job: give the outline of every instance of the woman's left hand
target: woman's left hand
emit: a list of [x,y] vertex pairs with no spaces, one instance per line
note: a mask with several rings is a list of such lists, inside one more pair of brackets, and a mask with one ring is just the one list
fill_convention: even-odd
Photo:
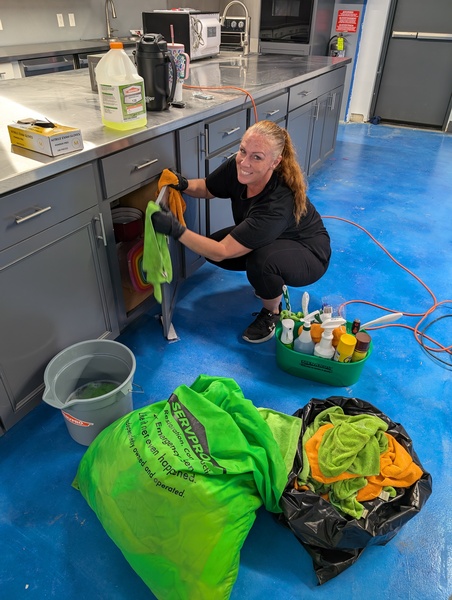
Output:
[[175,239],[178,240],[185,231],[186,227],[181,224],[173,214],[170,211],[162,210],[153,213],[151,217],[153,226],[155,231],[167,235],[169,235]]

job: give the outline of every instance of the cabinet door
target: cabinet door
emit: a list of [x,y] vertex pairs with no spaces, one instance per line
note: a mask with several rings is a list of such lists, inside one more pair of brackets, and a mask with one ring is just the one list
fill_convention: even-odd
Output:
[[[207,201],[207,207],[206,211],[207,217],[207,234],[213,233],[223,228],[234,225],[231,203],[230,199],[220,198],[213,198]],[[225,149],[217,155],[210,158],[206,162],[206,169],[207,173],[211,173],[224,162],[236,153],[239,148],[240,142],[238,141],[231,146]]]
[[288,117],[288,130],[297,153],[298,161],[306,176],[308,171],[312,134],[313,116],[313,111],[315,102],[315,101],[304,105],[290,113]]
[[[205,177],[205,164],[204,131],[204,127],[201,122],[178,131],[178,162],[180,172],[189,179],[196,178],[201,179]],[[186,210],[184,217],[188,228],[193,231],[202,235],[206,233],[205,199],[199,199],[183,196],[186,203]],[[183,246],[183,269],[184,277],[188,277],[192,274],[205,262],[204,258]]]
[[344,86],[340,86],[329,93],[329,97],[325,114],[325,122],[323,127],[323,131],[321,147],[321,151],[322,159],[324,160],[334,152],[336,141],[339,117]]
[[315,110],[311,149],[309,164],[308,174],[312,175],[321,165],[325,161],[326,157],[334,151],[343,86],[341,86],[324,94],[317,99],[317,103]]
[[92,208],[0,252],[0,284],[1,292],[0,331],[0,430],[9,428],[41,401],[43,389],[43,374],[46,366],[53,356],[70,345],[87,339],[104,338],[114,338],[119,334],[114,307],[113,295],[99,214],[96,208]]
[[312,174],[319,168],[323,161],[322,150],[322,144],[323,130],[329,98],[329,92],[319,97],[315,102],[314,111],[312,136],[311,147],[308,170],[308,175]]

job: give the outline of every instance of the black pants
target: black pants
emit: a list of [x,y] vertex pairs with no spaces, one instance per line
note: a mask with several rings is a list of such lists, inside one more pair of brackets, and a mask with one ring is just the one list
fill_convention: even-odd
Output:
[[[309,285],[321,278],[328,268],[328,264],[324,264],[308,249],[297,242],[290,240],[276,240],[275,242],[240,257],[216,262],[208,259],[208,262],[226,270],[235,271],[246,271],[248,280],[260,297],[264,299],[272,299],[282,294],[282,285],[297,287]],[[227,227],[208,236],[213,240],[220,241],[229,234],[233,227]]]

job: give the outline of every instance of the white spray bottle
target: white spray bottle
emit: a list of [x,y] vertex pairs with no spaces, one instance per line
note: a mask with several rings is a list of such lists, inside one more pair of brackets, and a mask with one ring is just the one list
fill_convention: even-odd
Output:
[[334,317],[324,321],[322,324],[322,328],[324,329],[320,342],[317,343],[314,348],[314,355],[320,357],[327,359],[332,359],[335,353],[335,349],[332,344],[333,336],[333,331],[336,327],[340,327],[346,323],[346,320],[340,317]]
[[293,348],[293,331],[295,324],[293,319],[281,319],[282,330],[280,340],[282,344],[291,349]]
[[315,344],[311,336],[311,323],[315,316],[319,314],[319,309],[305,316],[302,325],[302,329],[297,338],[294,339],[293,348],[296,352],[312,355],[314,351]]

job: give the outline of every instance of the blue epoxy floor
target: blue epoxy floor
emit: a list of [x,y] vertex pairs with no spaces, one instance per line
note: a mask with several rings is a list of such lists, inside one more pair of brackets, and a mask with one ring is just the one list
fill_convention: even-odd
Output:
[[[134,395],[135,407],[166,398],[180,384],[191,384],[198,374],[233,377],[254,403],[291,414],[314,397],[325,398],[331,395],[357,396],[374,404],[395,421],[404,425],[424,466],[433,476],[433,493],[424,508],[385,546],[368,547],[355,565],[323,586],[317,586],[310,557],[292,535],[261,509],[242,550],[239,575],[231,596],[232,600],[276,599],[281,600],[364,600],[446,600],[452,594],[451,409],[451,359],[441,354],[449,369],[428,357],[409,330],[394,326],[373,332],[374,350],[359,382],[349,388],[335,388],[293,377],[275,367],[275,340],[258,346],[244,343],[239,335],[260,305],[242,274],[227,273],[206,264],[182,287],[174,322],[180,341],[169,343],[163,340],[156,316],[148,314],[137,321],[118,339],[131,348],[137,359],[135,382],[144,388],[144,395]],[[85,449],[70,438],[59,411],[42,404],[0,439],[0,587],[2,599],[79,599],[142,600],[154,597],[125,561],[79,493],[70,486]],[[369,231],[402,264],[422,279],[439,301],[452,300],[451,220],[452,204],[452,136],[434,132],[361,124],[340,125],[337,152],[311,181],[309,195],[322,214],[354,221]],[[327,300],[338,302],[360,299],[412,314],[422,314],[433,305],[432,296],[412,276],[393,263],[366,233],[344,221],[327,219],[334,251],[331,267],[323,279],[309,288],[312,308]],[[452,343],[451,301],[434,312],[429,321],[446,316],[429,329],[431,336],[446,345]],[[368,320],[386,313],[367,305],[348,305],[346,317]],[[290,289],[292,304],[300,305],[302,290]],[[403,318],[400,322],[415,326],[420,316]]]

